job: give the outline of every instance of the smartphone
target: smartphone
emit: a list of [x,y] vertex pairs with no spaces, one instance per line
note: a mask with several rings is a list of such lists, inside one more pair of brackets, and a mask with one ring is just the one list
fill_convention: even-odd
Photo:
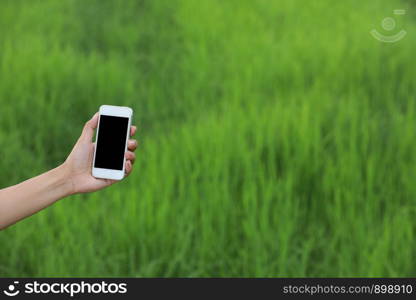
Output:
[[92,168],[92,175],[97,178],[119,180],[123,179],[125,172],[125,155],[127,148],[127,144],[130,132],[131,121],[133,113],[132,109],[128,107],[106,105],[102,105],[99,110],[99,118],[96,136],[96,143]]

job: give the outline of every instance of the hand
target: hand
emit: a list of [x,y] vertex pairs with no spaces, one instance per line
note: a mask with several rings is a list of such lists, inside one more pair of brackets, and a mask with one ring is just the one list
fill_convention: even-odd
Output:
[[[78,193],[83,193],[96,191],[104,188],[118,181],[115,180],[94,178],[92,175],[92,165],[95,143],[92,142],[93,135],[98,123],[98,112],[85,124],[81,135],[67,159],[63,165],[66,171],[68,178],[72,183],[72,190],[71,194]],[[127,176],[131,173],[135,158],[134,152],[138,145],[137,141],[133,139],[129,139],[128,144],[128,150],[125,155],[126,157],[125,171]],[[132,126],[130,129],[130,136],[133,136],[136,132],[136,126]]]

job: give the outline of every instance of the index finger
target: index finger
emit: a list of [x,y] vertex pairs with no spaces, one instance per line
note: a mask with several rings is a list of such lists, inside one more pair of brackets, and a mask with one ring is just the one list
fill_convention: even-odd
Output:
[[137,130],[137,127],[133,125],[132,124],[130,132],[130,136],[134,136]]

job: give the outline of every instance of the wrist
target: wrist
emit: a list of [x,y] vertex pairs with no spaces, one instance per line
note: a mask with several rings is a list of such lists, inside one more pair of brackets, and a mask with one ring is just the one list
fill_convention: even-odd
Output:
[[66,163],[63,163],[63,164],[59,166],[55,169],[53,170],[56,170],[57,184],[58,188],[60,188],[64,196],[68,196],[74,194],[75,194],[75,190],[72,178],[71,173]]

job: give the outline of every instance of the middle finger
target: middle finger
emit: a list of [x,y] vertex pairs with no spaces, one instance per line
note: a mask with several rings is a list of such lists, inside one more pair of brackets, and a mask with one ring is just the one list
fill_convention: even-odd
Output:
[[133,151],[135,151],[138,145],[138,144],[137,140],[133,139],[129,139],[128,144],[128,150]]

